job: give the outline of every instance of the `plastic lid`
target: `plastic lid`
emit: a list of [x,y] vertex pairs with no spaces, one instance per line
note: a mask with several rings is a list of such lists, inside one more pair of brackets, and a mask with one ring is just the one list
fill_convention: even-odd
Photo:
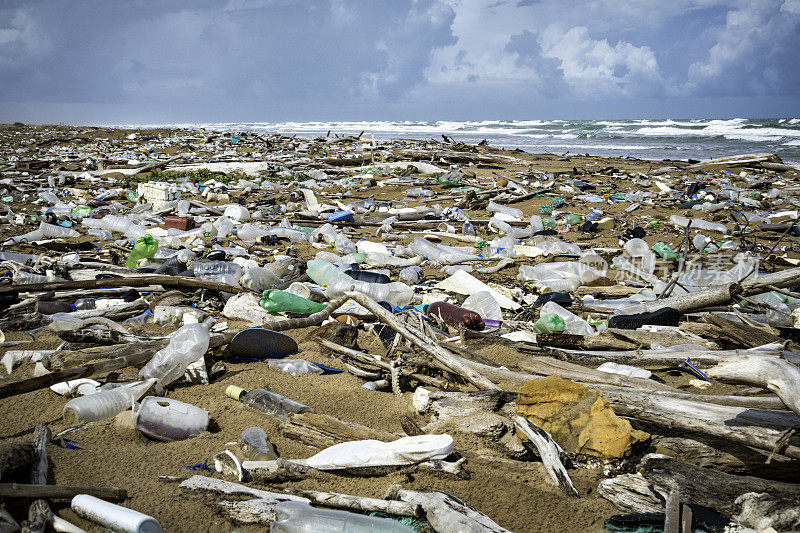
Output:
[[239,400],[242,393],[246,392],[245,389],[238,387],[234,385],[231,385],[227,387],[225,392],[227,396]]

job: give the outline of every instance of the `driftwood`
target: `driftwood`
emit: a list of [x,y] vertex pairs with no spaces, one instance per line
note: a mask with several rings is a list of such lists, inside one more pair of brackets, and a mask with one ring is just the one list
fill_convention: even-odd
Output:
[[742,356],[726,360],[706,372],[709,377],[732,382],[759,386],[775,393],[789,409],[800,415],[800,367],[778,357]]
[[20,527],[18,523],[14,519],[5,509],[0,507],[0,533],[17,533],[20,531]]
[[33,464],[36,459],[36,453],[34,445],[29,442],[7,442],[0,445],[0,480],[8,481],[13,478],[24,472],[30,472]]
[[515,427],[526,437],[531,441],[536,448],[541,459],[549,475],[555,484],[569,497],[579,498],[579,495],[572,482],[562,462],[560,457],[563,452],[561,448],[553,439],[551,435],[534,424],[526,418],[521,416],[515,416],[514,421]]
[[[31,475],[31,483],[37,485],[46,485],[48,476],[49,462],[46,445],[50,442],[52,434],[46,423],[40,422],[36,426],[34,432],[34,446],[36,453],[36,458]],[[27,521],[23,522],[22,527],[22,532],[41,532],[43,533],[52,514],[48,503],[42,499],[37,499],[31,504]]]
[[195,475],[180,483],[180,488],[195,491],[205,491],[223,494],[229,496],[249,496],[258,499],[267,501],[273,504],[285,501],[298,501],[306,503],[311,503],[308,498],[258,489],[241,484],[199,475]]
[[688,166],[689,169],[702,168],[710,166],[723,166],[728,165],[732,166],[739,165],[751,165],[757,163],[781,163],[780,159],[777,155],[769,153],[751,153],[712,159],[698,163],[693,164]]
[[330,416],[316,413],[290,414],[289,420],[281,423],[281,432],[287,437],[318,448],[325,448],[343,442],[358,440],[377,440],[388,442],[395,440],[400,437],[392,433],[379,430]]
[[243,501],[221,501],[217,503],[235,523],[244,524],[262,524],[267,525],[278,519],[274,510],[275,502],[263,499],[252,499]]
[[366,308],[391,328],[442,364],[452,372],[461,376],[480,389],[497,389],[498,387],[479,373],[461,363],[451,352],[440,346],[429,342],[424,336],[415,332],[408,326],[400,321],[389,312],[369,297],[357,292],[348,292],[345,294]]
[[322,506],[339,509],[343,509],[360,513],[379,512],[401,516],[420,517],[424,514],[422,506],[416,503],[401,501],[387,500],[337,493],[295,488],[286,488],[286,492],[310,499],[312,503]]
[[301,464],[279,458],[280,459],[269,461],[245,461],[241,462],[241,469],[244,475],[244,479],[260,483],[264,485],[284,482],[290,480],[296,480],[319,474],[319,471],[306,465]]
[[[672,491],[680,492],[682,500],[693,506],[702,506],[734,519],[743,525],[764,530],[767,526],[779,530],[794,530],[800,527],[800,486],[747,476],[738,476],[701,468],[665,456],[651,455],[644,458],[636,476],[627,475],[602,481],[597,491],[623,510],[637,512],[664,512],[667,495]],[[767,515],[758,511],[769,510]]]
[[679,432],[674,435],[652,435],[651,451],[662,453],[696,466],[739,475],[757,475],[764,478],[793,482],[800,481],[800,462],[780,455],[773,456],[769,462],[770,453],[733,442],[726,442],[725,446],[721,446],[711,438],[694,435],[689,438]]
[[93,280],[65,281],[0,286],[0,294],[11,292],[34,292],[69,289],[92,289],[108,287],[141,287],[151,285],[160,285],[166,287],[173,287],[216,290],[232,293],[247,292],[242,287],[216,282],[204,280],[193,277],[158,275],[145,275],[141,276],[131,276],[120,278],[97,279]]
[[115,501],[124,501],[127,497],[127,490],[113,487],[58,485],[24,484],[10,483],[0,483],[0,498],[37,498],[60,499],[70,499],[79,494],[88,494],[103,499]]
[[577,350],[557,347],[558,353],[571,360],[586,361],[607,361],[637,363],[680,363],[691,357],[692,363],[709,364],[715,364],[736,356],[781,356],[787,353],[781,350],[766,349],[750,350],[739,349],[725,350],[628,350],[621,351],[603,350]]
[[396,497],[405,502],[421,505],[424,509],[426,518],[437,533],[511,533],[510,531],[498,525],[487,516],[468,506],[464,502],[452,495],[441,491],[431,491],[409,490],[397,490]]
[[650,379],[632,377],[600,371],[575,364],[547,357],[537,357],[524,360],[519,363],[519,367],[523,370],[544,376],[555,375],[567,379],[589,383],[602,383],[612,385],[642,389],[674,391],[674,388]]
[[641,330],[627,330],[615,328],[607,328],[592,336],[588,336],[557,334],[537,334],[536,339],[538,345],[573,349],[579,346],[588,350],[634,350],[648,348],[655,342],[666,347],[688,343],[698,344],[712,350],[720,348],[715,342],[706,340],[695,336],[689,336],[675,332],[660,332],[654,333]]

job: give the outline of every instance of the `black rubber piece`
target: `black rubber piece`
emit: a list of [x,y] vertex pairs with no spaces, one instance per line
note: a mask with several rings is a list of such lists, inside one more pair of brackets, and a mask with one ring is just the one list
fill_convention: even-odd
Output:
[[608,324],[608,328],[631,329],[637,329],[642,326],[646,325],[669,326],[678,326],[681,315],[681,313],[675,309],[670,307],[665,307],[653,312],[628,315],[617,315],[610,318]]
[[551,302],[551,301],[563,307],[570,307],[572,304],[572,299],[569,293],[561,292],[550,292],[539,295],[533,305],[533,309],[540,307],[546,303]]

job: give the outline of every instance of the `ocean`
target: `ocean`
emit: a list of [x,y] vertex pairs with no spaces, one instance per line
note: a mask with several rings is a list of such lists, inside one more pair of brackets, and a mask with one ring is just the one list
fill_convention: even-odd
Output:
[[238,123],[215,123],[173,124],[169,126],[236,132],[277,133],[307,138],[323,136],[329,131],[338,134],[356,134],[365,130],[365,137],[379,140],[397,138],[441,140],[442,133],[457,141],[476,144],[485,139],[491,146],[537,153],[545,152],[630,157],[654,160],[670,159],[679,160],[695,159],[700,160],[746,153],[761,152],[777,153],[787,164],[800,164],[800,118],[770,119],[737,119],[647,120],[574,120],[450,121],[414,122],[410,121]]

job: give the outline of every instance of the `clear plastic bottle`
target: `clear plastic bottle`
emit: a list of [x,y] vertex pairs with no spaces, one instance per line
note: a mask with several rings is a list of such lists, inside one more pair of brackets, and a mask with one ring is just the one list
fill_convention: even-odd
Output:
[[490,212],[497,213],[501,213],[516,219],[521,219],[523,215],[523,211],[519,209],[506,206],[497,203],[493,201],[490,201],[486,209]]
[[197,278],[231,284],[237,284],[243,273],[242,267],[236,263],[220,261],[221,262],[198,262],[193,264],[194,274]]
[[470,259],[477,259],[477,256],[459,251],[449,247],[440,247],[421,237],[416,237],[409,246],[409,249],[417,255],[439,263],[448,264]]
[[346,291],[353,290],[364,294],[377,301],[385,301],[390,303],[395,306],[401,306],[409,304],[413,297],[413,290],[407,285],[401,282],[394,282],[386,284],[371,283],[352,279],[348,276],[342,275],[330,281],[326,290],[326,296],[334,298],[340,296]]
[[295,501],[287,501],[276,504],[273,508],[278,519],[270,524],[270,533],[413,533],[414,530],[396,521],[353,513],[345,511],[323,509],[313,507],[306,503]]
[[357,251],[355,244],[349,239],[343,235],[344,234],[339,233],[334,240],[334,244],[337,252],[344,254],[348,254],[353,253]]
[[276,460],[278,456],[265,431],[259,427],[250,427],[243,430],[238,441],[239,447],[249,460],[254,461],[265,461]]
[[22,271],[18,271],[13,274],[12,278],[13,284],[23,284],[46,283],[58,281],[65,281],[64,279],[56,276],[42,275]]
[[98,421],[111,418],[131,407],[133,402],[137,400],[143,395],[156,383],[156,379],[146,379],[142,381],[123,385],[109,390],[105,390],[92,394],[75,398],[69,401],[63,408],[63,416],[65,420],[75,419],[86,422]]
[[541,216],[537,215],[532,215],[530,218],[530,227],[533,232],[543,231],[544,225]]
[[343,271],[330,262],[323,259],[318,258],[308,261],[306,271],[309,277],[316,283],[321,286],[328,285],[330,281],[338,276],[343,275]]
[[412,265],[404,268],[399,272],[398,279],[411,285],[415,285],[421,282],[424,277],[424,272],[422,268],[416,265]]
[[185,372],[187,367],[205,354],[208,349],[210,338],[208,328],[213,324],[212,320],[202,324],[195,323],[183,326],[176,331],[171,337],[169,345],[155,353],[152,359],[140,370],[139,374],[146,378],[156,378],[160,380],[162,385],[166,386],[181,377]]
[[480,291],[469,296],[462,304],[462,308],[478,313],[482,319],[487,320],[501,321],[503,320],[501,307],[494,297],[487,291]]
[[465,221],[462,226],[462,234],[464,235],[468,235],[475,236],[476,232],[474,226],[471,222],[467,221]]
[[193,259],[195,254],[191,250],[185,249],[181,249],[174,255],[168,259],[154,271],[155,274],[176,275],[186,270],[186,265]]
[[289,414],[294,413],[315,412],[312,408],[273,392],[262,388],[258,388],[248,391],[236,386],[232,385],[227,387],[226,391],[226,395],[231,398],[242,401],[244,406],[281,418],[288,417]]

